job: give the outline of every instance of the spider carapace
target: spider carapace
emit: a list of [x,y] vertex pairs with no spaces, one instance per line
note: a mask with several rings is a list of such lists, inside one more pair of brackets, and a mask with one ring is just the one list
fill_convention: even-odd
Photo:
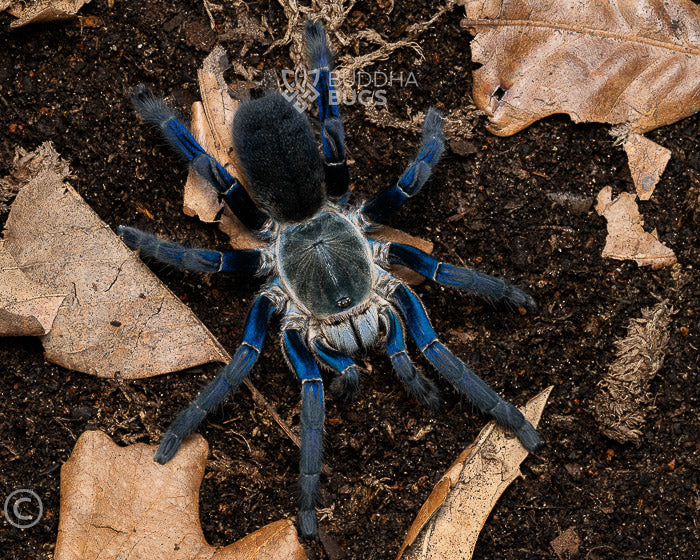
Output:
[[158,127],[164,136],[217,191],[239,219],[266,243],[262,249],[217,251],[186,248],[130,227],[119,227],[121,238],[140,254],[186,270],[209,273],[228,272],[256,275],[265,279],[249,313],[239,348],[221,372],[170,425],[154,457],[160,464],[170,461],[186,436],[244,380],[259,356],[272,313],[280,315],[282,349],[289,365],[300,381],[302,404],[300,418],[301,446],[298,524],[302,536],[315,537],[318,527],[315,507],[322,462],[322,438],[325,412],[321,368],[336,373],[330,391],[350,397],[357,392],[361,373],[351,357],[376,346],[383,348],[408,392],[431,409],[439,403],[437,387],[414,366],[406,350],[405,328],[429,363],[470,402],[515,434],[530,452],[542,446],[536,430],[514,406],[504,400],[441,343],[414,291],[390,272],[391,265],[401,264],[434,281],[513,308],[536,308],[531,297],[504,281],[466,268],[445,263],[411,246],[371,239],[368,234],[422,188],[443,152],[442,117],[436,109],[428,110],[417,155],[396,183],[363,203],[348,204],[349,180],[343,133],[331,77],[332,59],[323,28],[317,22],[306,22],[307,61],[314,74],[323,153],[322,159],[307,117],[280,93],[271,93],[241,104],[235,116],[232,132],[235,152],[251,196],[233,176],[201,147],[168,106],[139,87],[134,94],[134,105],[144,120]]

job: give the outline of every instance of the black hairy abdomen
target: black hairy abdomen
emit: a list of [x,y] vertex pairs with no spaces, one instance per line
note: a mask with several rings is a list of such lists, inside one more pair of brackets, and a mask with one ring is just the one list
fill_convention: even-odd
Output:
[[271,93],[261,98],[242,103],[235,115],[233,126],[233,136],[235,151],[254,197],[274,218],[285,222],[300,222],[312,216],[320,209],[326,198],[323,167],[318,149],[308,119],[279,93]]

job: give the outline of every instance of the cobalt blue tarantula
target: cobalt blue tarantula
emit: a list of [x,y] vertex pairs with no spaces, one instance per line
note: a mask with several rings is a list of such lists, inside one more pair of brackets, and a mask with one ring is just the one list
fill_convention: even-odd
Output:
[[278,92],[240,104],[233,123],[234,149],[251,194],[199,145],[170,108],[140,87],[134,95],[134,105],[145,121],[157,126],[165,137],[218,192],[239,219],[268,244],[263,249],[217,251],[186,248],[123,225],[118,230],[126,244],[144,255],[185,270],[209,273],[226,272],[246,273],[267,278],[248,314],[241,344],[230,363],[170,425],[154,457],[163,465],[174,456],[182,442],[227,395],[238,388],[258,358],[271,316],[276,312],[281,318],[281,343],[287,362],[301,383],[301,447],[298,525],[303,536],[312,537],[318,533],[315,503],[322,463],[322,437],[324,425],[324,391],[320,367],[337,373],[330,389],[336,394],[353,395],[358,388],[361,373],[351,357],[381,344],[408,392],[429,408],[439,403],[437,387],[414,367],[407,353],[404,328],[433,367],[480,410],[514,433],[526,449],[533,451],[543,445],[535,429],[513,405],[507,403],[440,342],[416,293],[389,272],[392,265],[401,264],[433,281],[517,308],[535,308],[534,301],[524,292],[499,279],[469,269],[444,263],[411,246],[368,238],[375,224],[383,222],[421,189],[443,152],[442,117],[435,108],[427,111],[419,152],[396,183],[360,205],[348,205],[349,178],[343,136],[331,75],[332,58],[322,26],[308,21],[305,28],[308,63],[317,75],[316,87],[324,158],[322,162],[308,119]]

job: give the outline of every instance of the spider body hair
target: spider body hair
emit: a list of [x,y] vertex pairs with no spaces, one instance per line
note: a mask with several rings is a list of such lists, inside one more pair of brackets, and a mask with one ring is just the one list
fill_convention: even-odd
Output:
[[272,93],[259,98],[242,103],[235,114],[233,125],[234,147],[244,175],[256,201],[274,218],[283,222],[300,222],[314,215],[320,208],[326,199],[323,165],[308,119],[286,100],[281,93]]

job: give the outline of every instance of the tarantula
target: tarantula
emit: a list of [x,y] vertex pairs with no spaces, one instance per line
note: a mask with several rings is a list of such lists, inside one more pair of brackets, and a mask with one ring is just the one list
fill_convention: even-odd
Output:
[[533,298],[502,280],[466,268],[444,263],[411,246],[368,238],[377,222],[383,222],[421,189],[443,152],[442,116],[432,107],[426,115],[419,152],[396,183],[360,205],[348,205],[349,178],[343,132],[331,77],[332,57],[321,24],[307,21],[305,31],[308,64],[317,74],[316,87],[324,159],[320,156],[309,121],[279,92],[241,103],[233,123],[234,150],[253,198],[236,178],[201,147],[171,109],[140,86],[133,96],[134,105],[144,120],[158,127],[171,145],[188,160],[195,170],[213,185],[238,218],[268,244],[263,249],[218,251],[186,248],[130,227],[120,226],[118,232],[126,244],[144,255],[185,270],[209,273],[234,272],[267,277],[248,315],[241,344],[229,364],[170,425],[154,457],[162,465],[174,456],[182,442],[227,395],[238,388],[257,360],[273,312],[280,314],[282,348],[288,364],[301,382],[301,447],[298,525],[303,536],[312,537],[318,533],[315,503],[322,463],[322,436],[324,424],[324,390],[319,367],[337,373],[330,390],[351,397],[358,389],[360,373],[351,356],[382,344],[407,391],[425,405],[434,408],[440,400],[436,386],[414,367],[407,352],[404,334],[405,326],[425,358],[470,402],[501,425],[513,431],[525,448],[533,452],[543,445],[535,429],[514,406],[504,400],[440,342],[417,295],[390,272],[390,265],[401,264],[433,281],[517,308],[535,309]]

